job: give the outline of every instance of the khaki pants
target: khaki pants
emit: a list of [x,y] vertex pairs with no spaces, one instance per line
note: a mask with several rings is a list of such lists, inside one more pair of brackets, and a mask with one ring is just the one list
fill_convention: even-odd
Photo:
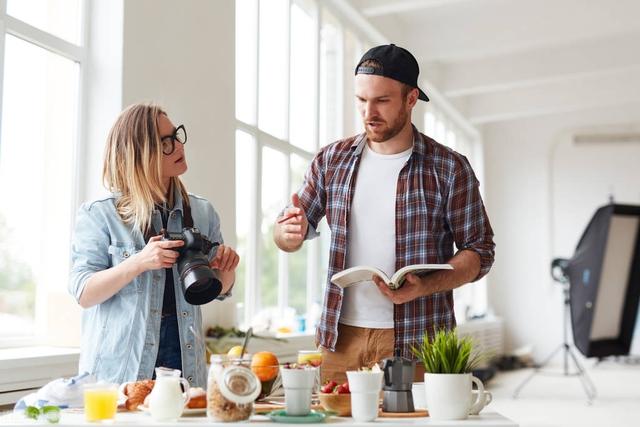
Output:
[[[377,329],[363,328],[338,324],[338,337],[336,345],[336,351],[332,352],[324,348],[321,349],[323,357],[321,368],[321,380],[323,384],[330,380],[335,381],[340,384],[347,381],[346,370],[357,370],[362,367],[369,367],[385,358],[393,357],[394,341],[394,329]],[[417,363],[414,379],[415,382],[424,382],[424,368],[421,363]]]

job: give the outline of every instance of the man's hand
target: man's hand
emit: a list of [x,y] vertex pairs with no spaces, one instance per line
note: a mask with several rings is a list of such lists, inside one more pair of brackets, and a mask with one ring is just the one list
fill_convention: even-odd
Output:
[[299,249],[303,242],[307,232],[308,227],[308,223],[305,212],[301,205],[298,195],[294,193],[291,198],[292,206],[286,208],[282,216],[277,219],[274,229],[274,240],[278,247],[284,251],[291,252]]
[[444,270],[434,271],[421,277],[410,273],[405,276],[405,281],[400,289],[396,290],[390,290],[384,281],[378,276],[373,276],[373,281],[377,285],[379,290],[395,304],[401,304],[423,296],[428,296],[433,294],[452,290],[460,286],[473,280],[477,277],[480,271],[480,257],[475,251],[466,249],[460,251],[452,258],[447,262],[453,266],[453,270]]
[[402,304],[406,302],[411,301],[421,296],[427,295],[425,284],[423,283],[421,278],[413,274],[407,274],[402,287],[396,290],[391,290],[384,281],[383,279],[376,275],[373,276],[373,280],[382,294],[386,296],[395,304]]

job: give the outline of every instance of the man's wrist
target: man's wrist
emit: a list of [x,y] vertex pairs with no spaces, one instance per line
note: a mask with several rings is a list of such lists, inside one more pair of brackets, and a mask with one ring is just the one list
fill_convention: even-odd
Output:
[[428,274],[427,276],[422,277],[420,278],[421,284],[422,285],[418,287],[419,297],[424,297],[432,295],[435,292],[434,287],[433,280],[429,280],[431,279]]

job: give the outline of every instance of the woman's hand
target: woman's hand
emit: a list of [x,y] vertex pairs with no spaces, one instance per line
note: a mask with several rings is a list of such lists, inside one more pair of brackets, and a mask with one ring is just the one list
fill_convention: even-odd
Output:
[[219,245],[216,254],[210,263],[210,267],[219,271],[220,278],[222,285],[222,294],[227,294],[233,286],[235,279],[235,270],[239,262],[239,255],[231,247],[223,245]]
[[239,262],[239,255],[231,247],[223,245],[219,245],[216,254],[209,264],[212,269],[216,269],[222,272],[227,272],[235,270]]
[[185,243],[181,240],[169,240],[163,241],[161,235],[158,235],[151,238],[144,248],[132,258],[138,267],[140,273],[151,270],[163,268],[171,268],[176,261],[180,253],[170,248],[182,247]]

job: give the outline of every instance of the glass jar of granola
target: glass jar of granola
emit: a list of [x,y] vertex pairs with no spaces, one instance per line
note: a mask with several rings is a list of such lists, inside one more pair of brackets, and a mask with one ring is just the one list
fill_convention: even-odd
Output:
[[225,355],[211,355],[211,364],[208,375],[207,398],[207,417],[213,421],[230,422],[248,420],[253,411],[253,403],[260,393],[261,385],[259,380],[249,367],[246,361],[238,359],[230,359]]

